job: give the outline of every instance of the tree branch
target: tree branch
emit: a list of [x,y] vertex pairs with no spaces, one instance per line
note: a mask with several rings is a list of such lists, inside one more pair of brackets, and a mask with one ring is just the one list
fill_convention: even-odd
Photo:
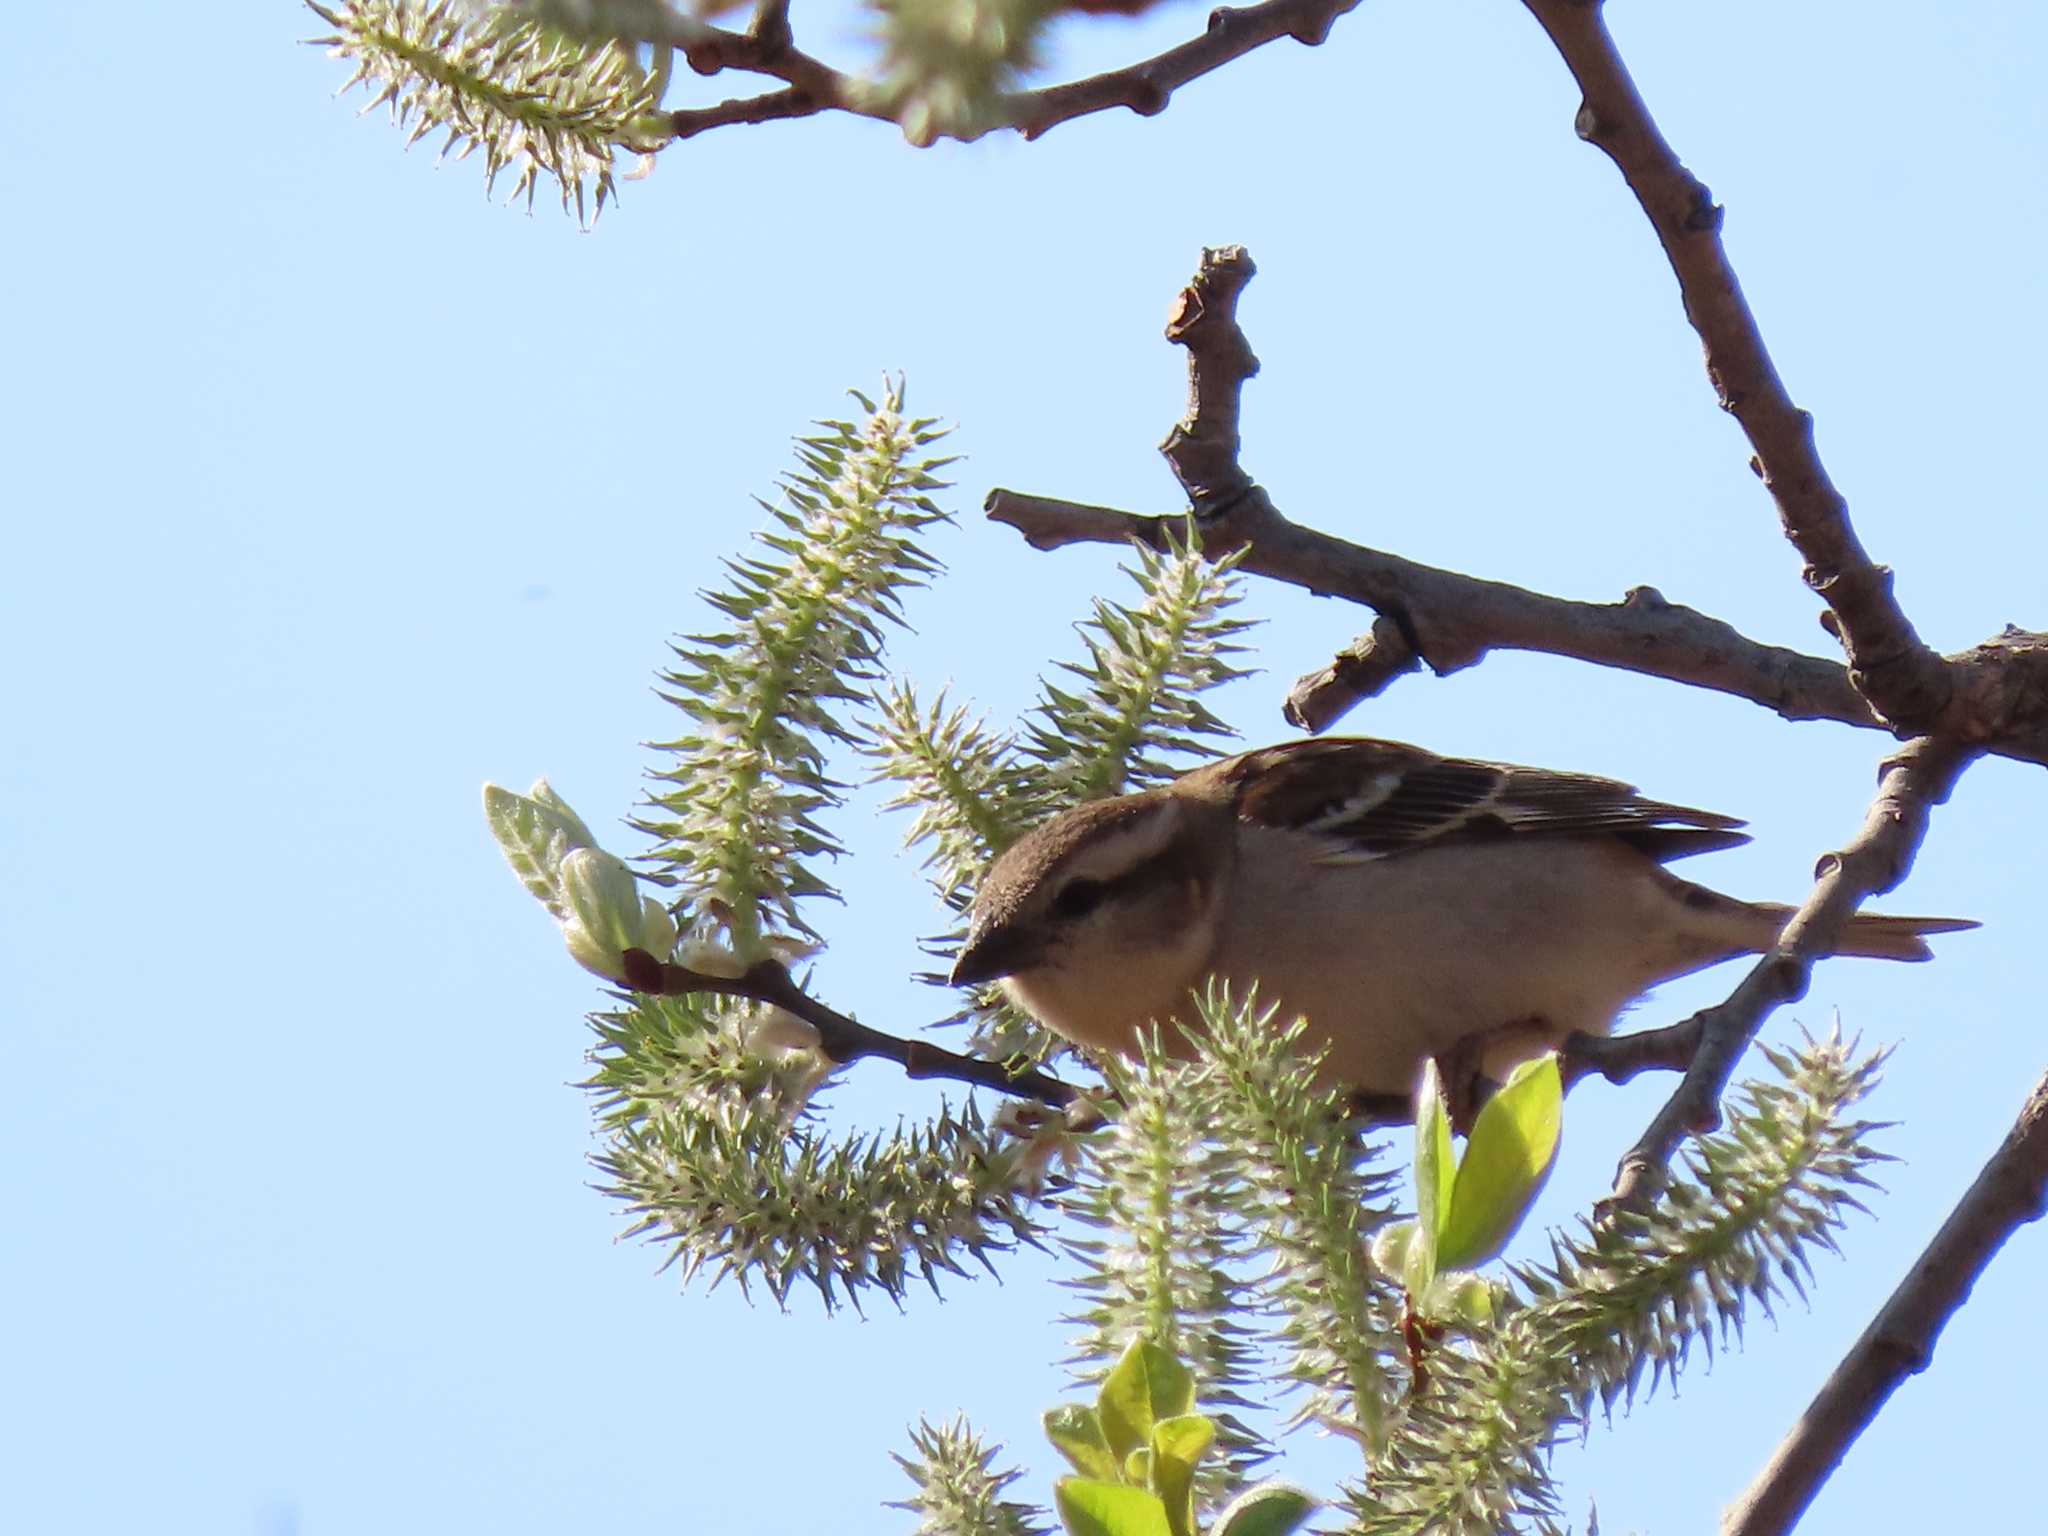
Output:
[[2048,1207],[2048,1075],[2034,1085],[2012,1129],[1881,1310],[1839,1364],[1761,1472],[1723,1517],[1722,1536],[1773,1536],[1791,1529],[1857,1438],[1907,1376],[1927,1368],[1945,1323],[1965,1303],[1976,1281],[2017,1226],[2039,1219]]
[[1672,1025],[1615,1036],[1601,1036],[1575,1031],[1566,1038],[1558,1057],[1564,1089],[1568,1090],[1583,1078],[1597,1074],[1612,1084],[1623,1084],[1646,1071],[1685,1071],[1696,1057],[1701,1039],[1705,1015],[1704,1011]]
[[1575,129],[1612,159],[1650,220],[1678,281],[1687,316],[1702,340],[1707,370],[1723,408],[1735,416],[1754,449],[1752,464],[1775,501],[1784,531],[1805,562],[1804,580],[1827,603],[1855,685],[1885,719],[1903,732],[1957,734],[1943,716],[1954,690],[1944,658],[1923,642],[1893,595],[1891,572],[1868,557],[1850,522],[1846,500],[1831,481],[1816,449],[1812,417],[1794,405],[1766,348],[1720,237],[1723,211],[1666,142],[1638,92],[1606,28],[1601,6],[1577,0],[1524,0],[1557,49],[1583,92]]
[[668,116],[668,127],[674,139],[682,140],[715,128],[742,123],[756,123],[814,115],[819,109],[818,102],[807,92],[794,86],[749,97],[732,98],[713,106],[672,110]]
[[1034,1068],[1013,1072],[995,1061],[961,1055],[922,1041],[906,1040],[874,1029],[835,1011],[802,990],[778,960],[760,961],[739,977],[723,977],[660,961],[643,949],[625,950],[626,985],[632,990],[657,995],[682,995],[699,992],[743,997],[782,1008],[813,1026],[819,1032],[821,1049],[833,1062],[844,1064],[863,1057],[877,1057],[897,1063],[910,1078],[949,1078],[1063,1108],[1078,1097],[1078,1089]]
[[[1146,117],[1164,110],[1176,89],[1284,36],[1313,47],[1324,41],[1338,17],[1356,8],[1361,0],[1264,0],[1247,8],[1220,7],[1210,13],[1203,33],[1145,60],[1069,82],[998,95],[987,120],[937,135],[970,141],[990,131],[1013,130],[1032,140],[1062,123],[1120,106]],[[679,140],[718,126],[837,112],[894,122],[894,113],[871,83],[832,68],[791,42],[785,0],[779,5],[764,3],[747,33],[724,29],[671,10],[663,26],[633,40],[677,49],[697,74],[711,76],[730,69],[765,75],[783,81],[789,89],[701,108],[678,108],[669,114],[670,129]]]
[[[1522,650],[1562,656],[1720,692],[1761,704],[1788,720],[1830,720],[1870,728],[1881,724],[1838,663],[1748,638],[1727,623],[1668,600],[1652,587],[1635,587],[1619,603],[1599,604],[1561,598],[1416,562],[1294,524],[1275,508],[1261,486],[1254,486],[1238,504],[1200,523],[1205,547],[1220,552],[1243,548],[1242,570],[1377,609],[1381,620],[1330,665],[1297,681],[1286,703],[1289,721],[1311,730],[1324,730],[1349,708],[1424,664],[1439,677],[1473,665],[1494,650]],[[1016,528],[1033,547],[1046,550],[1080,542],[1119,543],[1134,540],[1162,549],[1182,521],[997,489],[984,502],[989,518]],[[2048,742],[2041,743],[2038,759],[2048,762]]]
[[792,44],[793,36],[789,18],[790,0],[757,0],[746,33],[770,53],[788,48]]
[[[1380,620],[1328,666],[1297,681],[1285,706],[1288,720],[1311,731],[1325,729],[1353,705],[1423,665],[1440,677],[1474,664],[1494,649],[1541,651],[1750,699],[1789,720],[1822,719],[1877,729],[1884,725],[1840,663],[1749,639],[1728,624],[1639,586],[1614,605],[1573,601],[1437,568],[1321,533],[1287,519],[1239,462],[1238,401],[1259,363],[1234,316],[1237,297],[1257,269],[1240,246],[1207,251],[1169,319],[1167,338],[1188,348],[1188,410],[1160,445],[1197,518],[1206,549],[1243,552],[1242,570],[1374,608]],[[1945,662],[1953,689],[1947,716],[1959,738],[2023,761],[2048,765],[2048,637],[2010,628],[2003,635]],[[1148,517],[1102,506],[996,488],[986,497],[985,512],[1043,551],[1078,542],[1138,542],[1164,550],[1186,516]]]
[[1203,249],[1195,275],[1177,296],[1165,327],[1166,340],[1187,350],[1187,403],[1182,419],[1171,428],[1159,447],[1198,519],[1226,516],[1234,505],[1257,488],[1239,462],[1242,388],[1261,366],[1236,318],[1237,299],[1258,270],[1244,246],[1227,246]]
[[1680,1084],[1621,1162],[1609,1205],[1628,1209],[1649,1201],[1662,1186],[1668,1161],[1684,1137],[1710,1131],[1720,1124],[1719,1102],[1732,1070],[1765,1019],[1780,1005],[1805,995],[1815,963],[1833,951],[1850,918],[1866,898],[1893,889],[1908,872],[1935,805],[1943,802],[1974,753],[1968,748],[1934,738],[1920,738],[1906,744],[1883,765],[1878,789],[1859,832],[1844,848],[1821,858],[1813,890],[1787,923],[1773,949],[1758,960],[1727,1000],[1685,1022],[1699,1028],[1698,1046]]
[[1204,33],[1139,63],[1059,85],[1004,95],[1000,100],[1004,126],[1013,127],[1030,141],[1061,123],[1107,109],[1124,106],[1143,117],[1163,111],[1176,89],[1266,44],[1286,37],[1311,47],[1322,44],[1337,18],[1356,8],[1361,0],[1267,0],[1246,8],[1218,7],[1209,14]]

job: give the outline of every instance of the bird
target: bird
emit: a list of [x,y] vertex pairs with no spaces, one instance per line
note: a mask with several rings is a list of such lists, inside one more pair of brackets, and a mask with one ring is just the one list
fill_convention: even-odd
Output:
[[[1656,984],[1774,945],[1793,908],[1733,898],[1669,873],[1666,862],[1747,843],[1740,818],[1650,799],[1616,779],[1440,755],[1397,741],[1342,737],[1295,740],[1208,762],[1150,789],[1070,806],[1023,835],[998,855],[978,883],[949,980],[957,986],[997,981],[1011,1002],[1056,1034],[1090,1052],[1134,1056],[1151,1026],[1181,1055],[1196,996],[1211,977],[1289,1024],[1302,1017],[1306,1049],[1323,1052],[1319,1078],[1364,1098],[1407,1099],[1426,1061],[1466,1052],[1486,1082],[1578,1033],[1606,1035],[1626,1009]],[[1979,926],[1965,919],[1859,914],[1849,921],[1835,953],[1909,961],[1931,959],[1926,936]]]

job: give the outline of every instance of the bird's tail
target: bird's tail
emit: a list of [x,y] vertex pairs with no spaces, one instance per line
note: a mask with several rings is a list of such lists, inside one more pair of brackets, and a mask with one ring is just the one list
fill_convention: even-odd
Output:
[[[1934,958],[1926,939],[1930,935],[1964,931],[1981,927],[1978,921],[1965,919],[1860,913],[1852,918],[1834,953],[1839,955],[1919,962]],[[1755,909],[1772,917],[1780,926],[1793,915],[1793,907],[1757,902]]]

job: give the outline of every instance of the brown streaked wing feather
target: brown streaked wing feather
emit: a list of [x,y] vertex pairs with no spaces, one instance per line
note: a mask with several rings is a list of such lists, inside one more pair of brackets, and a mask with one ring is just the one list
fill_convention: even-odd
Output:
[[1240,816],[1263,824],[1312,832],[1342,845],[1337,857],[1381,857],[1425,847],[1508,836],[1613,836],[1662,861],[1747,842],[1738,818],[1644,798],[1632,786],[1607,778],[1436,756],[1418,748],[1386,741],[1335,738],[1261,749],[1201,771],[1229,784]]

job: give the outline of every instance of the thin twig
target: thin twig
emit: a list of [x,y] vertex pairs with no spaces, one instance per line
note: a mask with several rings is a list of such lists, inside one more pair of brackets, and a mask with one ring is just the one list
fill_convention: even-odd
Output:
[[1204,33],[1144,61],[1068,83],[1006,95],[1000,100],[1003,122],[1033,140],[1063,122],[1122,106],[1144,117],[1163,111],[1176,89],[1268,43],[1287,37],[1310,47],[1322,44],[1337,19],[1355,8],[1362,0],[1268,0],[1245,8],[1219,7],[1209,13]]
[[1755,453],[1752,464],[1775,501],[1785,533],[1805,562],[1804,580],[1827,603],[1857,687],[1887,721],[1904,732],[1960,734],[1942,717],[1954,688],[1942,656],[1922,641],[1893,594],[1891,571],[1870,559],[1850,522],[1846,500],[1831,481],[1816,449],[1812,417],[1794,405],[1771,359],[1719,235],[1724,211],[1666,142],[1632,81],[1604,23],[1602,6],[1577,0],[1524,0],[1573,73],[1583,97],[1575,122],[1577,132],[1612,158],[1649,219],[1677,278],[1688,318],[1702,340],[1707,370],[1723,407],[1737,418]]
[[[1077,80],[998,95],[988,116],[969,124],[940,128],[934,136],[971,140],[991,131],[1012,130],[1032,140],[1062,123],[1121,106],[1145,117],[1163,111],[1177,89],[1271,42],[1288,37],[1312,47],[1324,41],[1337,18],[1355,8],[1361,0],[1264,0],[1247,8],[1220,7],[1210,13],[1203,33],[1149,58]],[[894,122],[885,94],[794,46],[787,28],[786,4],[765,3],[747,33],[720,28],[671,9],[662,25],[635,40],[678,49],[695,72],[707,76],[733,69],[777,78],[791,88],[706,108],[682,108],[669,115],[677,139],[717,126],[836,112]],[[771,24],[778,9],[784,24],[778,33]]]
[[2035,1084],[2012,1129],[1881,1310],[1838,1365],[1759,1475],[1723,1516],[1722,1536],[1774,1536],[1792,1529],[1822,1485],[1904,1379],[1927,1368],[1944,1325],[1966,1301],[1976,1281],[2015,1229],[2040,1218],[2048,1207],[2048,1075]]
[[672,138],[682,140],[715,128],[741,123],[757,123],[813,115],[818,109],[815,99],[803,89],[790,87],[749,97],[729,99],[714,106],[672,110],[667,120]]
[[1725,1001],[1686,1022],[1699,1026],[1699,1044],[1682,1081],[1620,1164],[1609,1205],[1619,1209],[1639,1208],[1661,1189],[1669,1159],[1686,1136],[1704,1134],[1720,1124],[1719,1101],[1734,1067],[1765,1019],[1780,1005],[1805,995],[1815,963],[1832,952],[1853,914],[1866,898],[1893,889],[1906,875],[1927,827],[1932,807],[1945,801],[1959,774],[1975,754],[1969,749],[1933,737],[1908,742],[1883,766],[1877,791],[1859,833],[1842,849],[1821,858],[1812,892],[1788,921],[1772,950],[1760,958]]
[[745,997],[784,1009],[817,1029],[822,1052],[834,1062],[843,1064],[864,1057],[877,1057],[897,1063],[910,1078],[949,1078],[1062,1108],[1079,1097],[1076,1088],[1032,1067],[1013,1072],[995,1061],[961,1055],[922,1041],[907,1040],[879,1031],[837,1012],[803,991],[780,961],[762,960],[738,977],[723,977],[660,961],[646,950],[630,949],[624,952],[627,987],[653,995],[682,995],[699,992]]

